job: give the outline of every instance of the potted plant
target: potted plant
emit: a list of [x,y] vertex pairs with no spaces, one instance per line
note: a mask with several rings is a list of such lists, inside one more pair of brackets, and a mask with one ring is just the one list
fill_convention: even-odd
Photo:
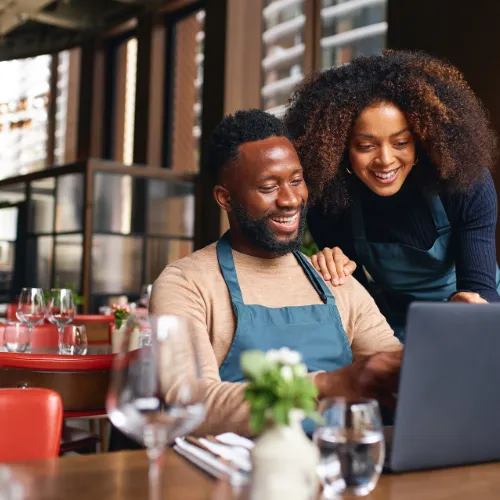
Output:
[[245,398],[250,407],[250,425],[253,432],[260,435],[252,452],[252,499],[267,500],[276,500],[285,498],[289,500],[310,500],[317,495],[318,482],[316,472],[319,456],[318,448],[307,438],[302,428],[302,420],[307,417],[317,420],[316,405],[317,390],[311,379],[307,375],[307,368],[301,361],[300,354],[285,347],[279,350],[271,350],[265,353],[258,351],[248,351],[243,354],[241,360],[242,369],[248,381],[245,391]]

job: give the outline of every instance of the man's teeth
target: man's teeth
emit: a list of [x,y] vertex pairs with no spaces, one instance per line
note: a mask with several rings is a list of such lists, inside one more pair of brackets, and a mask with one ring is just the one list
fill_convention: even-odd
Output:
[[293,224],[296,220],[297,219],[297,215],[295,215],[291,217],[273,217],[272,220],[279,223],[283,224],[287,224],[289,225]]
[[374,175],[378,178],[386,180],[391,178],[394,177],[399,169],[399,168],[386,173],[382,173],[374,172]]

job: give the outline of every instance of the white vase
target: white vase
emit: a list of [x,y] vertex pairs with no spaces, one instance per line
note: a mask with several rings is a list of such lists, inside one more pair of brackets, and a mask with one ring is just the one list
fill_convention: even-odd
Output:
[[[120,352],[122,343],[123,337],[125,333],[126,326],[126,322],[123,322],[120,328],[113,327],[112,334],[111,333],[112,352],[116,353]],[[129,350],[133,350],[139,348],[139,338],[140,334],[139,329],[136,328],[132,333],[132,337],[129,341]]]
[[269,428],[257,439],[256,444],[252,452],[252,461],[251,500],[311,500],[317,497],[318,490],[318,482],[316,470],[319,459],[319,452],[315,444],[311,442],[303,432],[301,424],[304,415],[301,410],[292,410],[289,415],[290,425],[286,426],[275,425]]

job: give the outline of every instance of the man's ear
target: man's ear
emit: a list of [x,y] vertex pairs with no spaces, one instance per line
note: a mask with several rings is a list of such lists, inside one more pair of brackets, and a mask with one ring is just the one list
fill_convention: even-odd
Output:
[[231,196],[227,188],[219,184],[214,187],[213,191],[213,195],[217,203],[222,209],[228,213],[232,211],[231,202]]

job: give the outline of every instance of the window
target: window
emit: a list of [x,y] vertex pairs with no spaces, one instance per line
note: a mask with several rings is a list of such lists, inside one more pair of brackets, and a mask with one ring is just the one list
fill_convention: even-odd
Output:
[[129,32],[117,38],[109,40],[106,58],[106,74],[105,107],[104,118],[105,122],[104,129],[104,144],[103,157],[127,165],[133,164],[134,150],[135,103],[136,95],[137,60],[138,40]]
[[321,37],[321,70],[347,63],[355,57],[364,56],[380,53],[384,48],[387,29],[386,14],[386,0],[322,0],[321,17],[322,32]]
[[0,62],[0,72],[2,76],[2,84],[0,88],[0,174],[1,178],[24,174],[45,168],[47,153],[48,116],[51,55],[43,55],[38,57]]
[[167,126],[167,134],[171,132],[171,153],[166,155],[166,165],[176,171],[195,172],[199,170],[203,77],[204,47],[204,28],[205,10],[197,10],[177,20],[170,25],[170,44],[173,40],[174,49],[167,70],[172,73],[166,77],[171,81],[173,93],[171,116],[171,127]]
[[294,89],[307,72],[330,68],[347,63],[357,56],[377,54],[383,50],[387,33],[386,10],[387,0],[264,0],[262,38],[263,50],[261,67],[262,71],[261,104],[262,108],[278,116],[282,115]]
[[304,0],[267,0],[263,13],[263,32],[262,36],[263,44],[262,72],[263,78],[261,91],[262,107],[272,113],[278,115],[282,113],[294,87],[303,78],[305,45],[304,40],[304,28],[306,20],[304,12]]

